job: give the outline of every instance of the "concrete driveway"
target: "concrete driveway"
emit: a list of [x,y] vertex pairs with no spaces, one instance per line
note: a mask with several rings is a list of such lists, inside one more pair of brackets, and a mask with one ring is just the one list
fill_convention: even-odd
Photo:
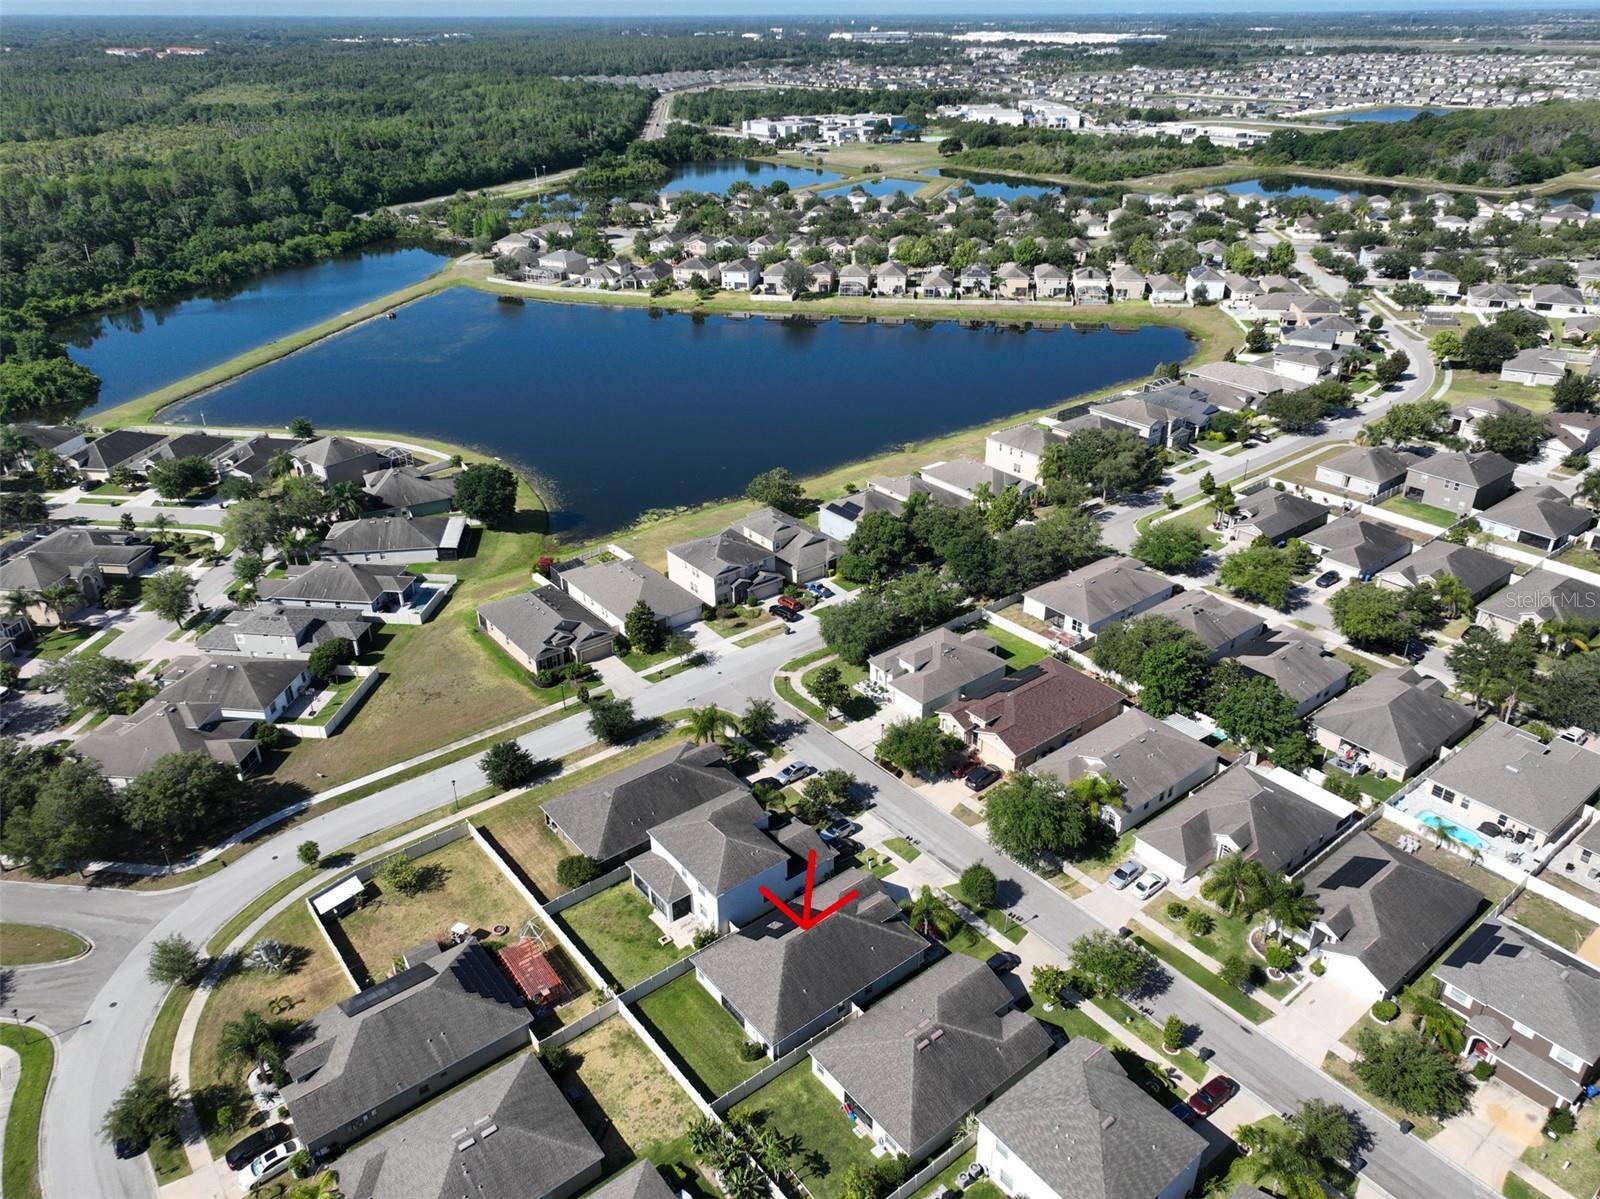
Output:
[[1508,1172],[1528,1147],[1543,1143],[1541,1131],[1546,1113],[1536,1102],[1520,1094],[1504,1083],[1493,1079],[1480,1085],[1468,1111],[1446,1123],[1444,1128],[1433,1140],[1433,1145],[1490,1186],[1499,1189]]
[[1371,997],[1349,988],[1330,975],[1311,982],[1290,1005],[1265,1023],[1264,1029],[1306,1061],[1321,1062],[1350,1027],[1365,1016],[1372,1002]]

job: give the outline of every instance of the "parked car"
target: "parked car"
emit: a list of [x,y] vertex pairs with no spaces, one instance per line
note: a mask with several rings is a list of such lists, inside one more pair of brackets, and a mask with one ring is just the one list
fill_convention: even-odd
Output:
[[996,768],[980,763],[967,773],[964,781],[967,788],[975,792],[980,792],[997,781],[1002,777],[1002,772]]
[[1146,871],[1133,882],[1133,889],[1136,895],[1142,900],[1148,900],[1163,888],[1167,882],[1165,877],[1153,871]]
[[292,1138],[267,1150],[237,1172],[237,1180],[240,1187],[247,1192],[287,1170],[291,1158],[301,1147],[298,1141]]
[[798,621],[802,618],[800,613],[789,608],[775,604],[768,608],[768,613],[786,622],[793,623]]
[[833,597],[834,593],[829,587],[817,582],[813,582],[806,585],[807,591],[819,600],[824,600]]
[[1318,576],[1315,581],[1315,586],[1320,589],[1327,589],[1332,587],[1340,581],[1341,576],[1337,571],[1329,570]]
[[827,842],[836,842],[847,838],[860,831],[860,826],[846,819],[836,819],[825,825],[819,831],[820,837]]
[[280,1121],[266,1126],[248,1135],[225,1152],[225,1163],[230,1170],[239,1171],[267,1150],[291,1138],[293,1130],[288,1123]]
[[990,956],[985,964],[997,974],[1005,974],[1015,969],[1021,965],[1021,959],[1019,955],[1006,951],[1001,951]]
[[801,780],[816,772],[814,768],[803,761],[796,761],[787,765],[777,772],[777,781],[782,787]]
[[753,780],[750,784],[752,791],[759,792],[779,789],[781,785],[776,778],[769,776],[764,776]]
[[1169,1114],[1186,1125],[1192,1125],[1196,1117],[1194,1110],[1185,1102],[1175,1102],[1169,1109]]
[[1197,1116],[1208,1117],[1238,1093],[1239,1085],[1229,1077],[1220,1075],[1207,1082],[1189,1098],[1188,1105]]
[[794,612],[798,612],[802,610],[803,606],[800,600],[790,596],[785,595],[777,598],[776,605]]
[[1135,879],[1144,872],[1144,867],[1135,860],[1129,859],[1116,868],[1110,876],[1108,881],[1113,889],[1120,890],[1124,889]]

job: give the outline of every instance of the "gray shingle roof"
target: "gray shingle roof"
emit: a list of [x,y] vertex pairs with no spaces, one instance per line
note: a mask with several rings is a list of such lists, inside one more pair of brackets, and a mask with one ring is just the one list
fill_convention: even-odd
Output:
[[1351,743],[1406,767],[1408,772],[1424,764],[1442,748],[1464,736],[1474,723],[1473,712],[1445,696],[1445,684],[1409,668],[1381,671],[1323,708],[1315,718],[1317,724]]
[[228,766],[237,767],[253,754],[257,744],[250,736],[255,721],[247,719],[217,721],[215,706],[168,702],[160,695],[146,702],[130,716],[111,716],[99,727],[78,740],[73,747],[74,754],[98,761],[108,778],[136,778],[162,758],[173,753],[203,752]]
[[1246,669],[1273,680],[1297,705],[1350,677],[1350,667],[1324,650],[1321,641],[1287,630],[1269,629],[1266,634],[1242,648],[1233,658]]
[[692,593],[636,559],[627,559],[578,567],[560,572],[562,585],[578,590],[622,619],[642,598],[659,620],[678,616],[687,611],[698,611],[701,603]]
[[1128,1077],[1109,1049],[1086,1037],[1072,1040],[983,1111],[978,1120],[1057,1194],[1078,1199],[1146,1199],[1160,1193],[1206,1149],[1205,1138],[1176,1119]]
[[1156,596],[1170,595],[1175,587],[1171,581],[1128,558],[1113,555],[1097,561],[1071,573],[1031,589],[1026,595],[1087,625],[1092,625],[1117,616]]
[[1034,1017],[1009,1009],[1015,1000],[1005,985],[983,962],[962,954],[950,955],[877,1001],[864,1016],[846,1025],[811,1050],[811,1055],[907,1153],[946,1133],[991,1094],[1003,1088],[1050,1049],[1050,1037]]
[[1475,915],[1482,898],[1475,889],[1361,831],[1307,871],[1303,878],[1306,893],[1322,908],[1319,920],[1339,933],[1338,952],[1354,955],[1390,992],[1397,989],[1436,956]]
[[579,1190],[585,1177],[598,1173],[604,1154],[537,1057],[528,1052],[482,1074],[360,1144],[338,1162],[341,1190],[352,1199],[529,1199]]
[[1282,492],[1269,488],[1241,498],[1236,506],[1241,521],[1256,529],[1259,534],[1276,541],[1294,534],[1307,527],[1319,525],[1325,521],[1331,510],[1322,504],[1286,491]]
[[73,460],[89,470],[109,471],[142,455],[166,439],[164,435],[127,429],[113,431],[91,442],[82,450],[73,456]]
[[1160,616],[1172,620],[1197,637],[1210,652],[1253,631],[1265,630],[1264,621],[1255,613],[1202,590],[1192,590],[1179,593],[1147,610],[1145,615]]
[[667,820],[731,792],[744,792],[744,783],[725,767],[719,747],[682,747],[670,749],[547,802],[542,810],[581,851],[601,862],[639,850],[648,843],[649,830]]
[[1507,924],[1486,920],[1434,971],[1438,978],[1465,991],[1478,1001],[1533,1029],[1536,1033],[1591,1063],[1600,1059],[1600,970],[1546,943],[1535,940]]
[[1518,623],[1530,618],[1540,622],[1581,617],[1590,620],[1600,608],[1600,586],[1586,580],[1559,574],[1540,567],[1532,571],[1507,588],[1492,596],[1479,607],[1480,612]]
[[1437,454],[1413,463],[1408,472],[1454,481],[1477,487],[1509,476],[1515,471],[1515,464],[1497,453],[1450,452]]
[[1410,551],[1413,544],[1410,538],[1387,525],[1353,515],[1347,515],[1304,535],[1305,542],[1356,566],[1365,574],[1378,569]]
[[766,812],[750,795],[742,791],[731,791],[650,828],[651,841],[667,852],[712,894],[721,895],[791,857],[789,853],[765,830]]
[[1424,581],[1436,581],[1440,576],[1448,574],[1456,578],[1477,598],[1505,585],[1512,573],[1512,564],[1484,551],[1438,539],[1425,545],[1397,564],[1381,572],[1379,579],[1401,586],[1411,586]]
[[467,525],[462,517],[385,515],[336,522],[318,548],[325,555],[353,555],[367,553],[425,552],[437,555],[442,550],[459,550]]
[[1547,835],[1563,829],[1600,788],[1600,774],[1592,754],[1568,741],[1556,740],[1544,745],[1538,738],[1504,723],[1496,723],[1483,730],[1478,736],[1440,764],[1429,777],[1429,781],[1454,790]]
[[941,627],[900,644],[870,659],[871,668],[891,676],[891,687],[916,700],[941,697],[1003,672],[1005,663],[993,652],[997,643],[982,634],[971,632],[963,634]]
[[1242,857],[1258,861],[1270,870],[1282,872],[1292,868],[1332,837],[1342,821],[1338,814],[1241,765],[1235,765],[1180,803],[1166,810],[1139,830],[1139,839],[1183,866],[1190,875],[1206,865],[1216,857],[1218,837],[1230,840]]
[[1215,766],[1218,757],[1211,749],[1132,707],[1106,723],[1037,761],[1032,768],[1035,773],[1053,775],[1067,782],[1090,772],[1118,781],[1127,807],[1137,807],[1178,784],[1194,772]]
[[675,1199],[675,1193],[668,1187],[651,1161],[642,1159],[618,1174],[588,1194],[585,1199]]
[[306,649],[330,639],[339,638],[357,641],[374,627],[376,622],[360,614],[338,609],[287,608],[271,603],[258,603],[254,608],[233,610],[221,622],[201,636],[196,644],[203,652],[224,654],[239,652],[238,636],[251,635],[291,638],[298,647]]
[[28,543],[11,557],[0,563],[0,593],[16,590],[39,590],[66,579],[79,579],[96,569],[113,568],[127,573],[153,556],[153,548],[144,534],[76,527],[58,529],[37,541]]
[[381,984],[388,992],[373,988],[313,1017],[300,1031],[302,1046],[285,1064],[292,1081],[281,1089],[301,1140],[315,1142],[398,1094],[417,1087],[531,1023],[529,1012],[508,976],[475,940],[469,939]]
[[1399,452],[1382,447],[1357,447],[1329,459],[1321,464],[1334,472],[1383,486],[1395,483],[1403,479],[1409,468],[1419,460],[1416,455]]
[[602,644],[609,645],[614,635],[611,629],[569,595],[554,586],[548,585],[483,605],[476,612],[522,652],[537,660],[541,654],[557,650],[579,656]]
[[371,602],[386,593],[401,594],[418,583],[418,577],[408,573],[370,566],[326,560],[315,563],[282,579],[261,579],[257,590],[263,599],[320,601],[330,603],[345,602]]
[[777,1043],[858,994],[867,985],[928,952],[928,943],[905,923],[895,902],[871,874],[851,868],[815,886],[813,908],[821,910],[852,889],[859,897],[825,920],[804,931],[782,915],[771,912],[696,954],[696,966],[770,1043]]
[[306,669],[301,661],[267,660],[225,660],[202,660],[191,665],[182,662],[167,670],[160,698],[169,703],[186,703],[232,709],[264,709],[290,688]]
[[1548,538],[1560,538],[1586,529],[1595,521],[1592,513],[1569,502],[1565,494],[1550,486],[1536,486],[1521,490],[1480,513],[1480,518]]

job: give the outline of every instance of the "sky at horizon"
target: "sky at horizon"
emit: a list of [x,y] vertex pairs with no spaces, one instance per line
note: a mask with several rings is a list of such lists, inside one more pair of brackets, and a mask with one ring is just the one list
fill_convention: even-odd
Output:
[[1044,18],[1070,29],[1073,16],[1098,20],[1119,16],[1273,15],[1290,20],[1370,13],[1440,15],[1450,13],[1506,12],[1527,18],[1541,13],[1568,12],[1600,13],[1600,0],[1378,0],[859,0],[821,0],[812,4],[799,0],[18,0],[5,6],[11,15],[111,18],[168,16],[186,18],[242,17],[299,19],[319,17],[380,19],[564,17],[666,19],[682,18],[781,19],[811,23],[832,19],[871,20],[918,17],[938,19],[1010,20]]

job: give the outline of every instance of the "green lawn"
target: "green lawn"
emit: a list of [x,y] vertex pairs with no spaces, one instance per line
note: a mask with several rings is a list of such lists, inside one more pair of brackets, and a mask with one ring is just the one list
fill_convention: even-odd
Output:
[[907,863],[915,861],[920,855],[920,851],[912,846],[904,837],[890,837],[884,843],[884,847]]
[[847,721],[856,721],[870,718],[877,710],[878,704],[871,699],[853,690],[856,684],[866,680],[868,673],[865,668],[853,666],[839,658],[831,662],[822,663],[806,671],[800,679],[808,694],[815,694],[811,690],[812,683],[818,672],[829,666],[838,667],[843,685],[853,689],[842,710],[842,714]]
[[640,1000],[636,1008],[662,1042],[698,1083],[708,1099],[715,1099],[758,1071],[767,1061],[763,1058],[745,1062],[738,1053],[745,1040],[742,1031],[730,1015],[707,993],[690,972]]
[[1014,944],[1019,942],[1027,935],[1025,927],[1017,923],[1006,913],[997,909],[983,908],[969,900],[958,884],[952,884],[944,888],[948,895],[959,901],[978,916],[993,929]]
[[1000,648],[1000,656],[1005,659],[1008,671],[1013,672],[1022,670],[1049,656],[1049,650],[1006,630],[987,623],[974,626],[977,631],[997,642]]
[[6,1023],[0,1025],[0,1043],[17,1053],[21,1060],[17,1088],[12,1098],[6,1122],[0,1190],[9,1199],[37,1199],[42,1193],[38,1178],[39,1131],[43,1105],[53,1063],[54,1050],[50,1037],[35,1028]]
[[[1135,938],[1141,945],[1169,967],[1193,981],[1226,1005],[1253,1023],[1261,1023],[1272,1014],[1270,1010],[1235,988],[1229,986],[1194,959],[1153,934]],[[1134,920],[1133,926],[1136,930],[1141,926]]]
[[669,649],[664,649],[653,653],[645,653],[638,650],[634,650],[628,654],[621,656],[619,660],[637,673],[645,673],[676,655]]
[[[1129,1031],[1149,1047],[1162,1053],[1162,1028],[1115,996],[1101,996],[1090,1001],[1116,1020],[1121,1027]],[[1191,1079],[1197,1083],[1204,1080],[1207,1068],[1191,1051],[1185,1049],[1174,1055],[1167,1055],[1169,1060]]]
[[1404,516],[1423,521],[1441,528],[1447,528],[1457,522],[1458,515],[1446,509],[1407,498],[1401,495],[1396,495],[1383,500],[1378,506]]
[[328,690],[331,694],[315,717],[310,718],[307,723],[317,726],[326,726],[347,702],[363,681],[362,677],[356,676],[335,682]]
[[[1235,955],[1242,956],[1253,962],[1259,962],[1249,947],[1248,939],[1252,923],[1225,914],[1207,903],[1197,900],[1187,903],[1190,910],[1203,910],[1215,920],[1215,930],[1209,936],[1191,937],[1185,929],[1182,920],[1168,916],[1165,909],[1169,900],[1159,897],[1144,909],[1144,915],[1154,919],[1172,932],[1179,942],[1190,944],[1219,962]],[[1266,992],[1280,998],[1294,988],[1292,981],[1285,979],[1267,985]]]
[[952,952],[960,953],[985,961],[1000,951],[996,944],[980,934],[970,926],[963,923],[960,929],[952,936],[943,942],[944,947]]
[[650,921],[651,905],[628,883],[622,882],[565,910],[557,917],[598,963],[605,974],[622,990],[645,980],[684,956],[688,952],[670,944],[664,946],[657,944],[662,932]]
[[1210,500],[1206,499],[1189,505],[1167,520],[1151,521],[1152,525],[1158,524],[1163,527],[1189,528],[1199,533],[1204,540],[1208,549],[1217,549],[1223,544],[1221,536],[1212,528],[1212,523],[1215,518],[1215,510]]
[[[1522,1162],[1571,1194],[1587,1198],[1600,1190],[1600,1105],[1588,1103],[1579,1114],[1576,1131],[1554,1142],[1547,1139],[1523,1152]],[[1571,1162],[1571,1168],[1562,1169],[1565,1162]]]
[[1553,388],[1549,386],[1527,386],[1500,380],[1498,373],[1484,373],[1458,369],[1452,371],[1450,388],[1442,398],[1453,407],[1472,399],[1495,397],[1516,404],[1537,414],[1546,414],[1553,411]]
[[870,1142],[854,1135],[837,1101],[813,1075],[808,1057],[732,1109],[748,1115],[758,1124],[770,1123],[784,1136],[795,1140],[797,1172],[813,1199],[843,1199],[842,1178],[851,1166],[873,1164]]
[[1505,915],[1516,923],[1572,952],[1576,952],[1595,931],[1597,925],[1547,898],[1529,891],[1525,891],[1506,911]]
[[57,660],[63,657],[96,634],[93,628],[85,626],[76,626],[69,628],[56,628],[36,639],[34,652],[37,657],[48,660]]
[[1059,1000],[1053,1001],[1051,1011],[1044,1011],[1044,999],[1035,992],[1030,992],[1029,997],[1021,1008],[1039,1020],[1059,1027],[1071,1038],[1087,1038],[1114,1048],[1120,1045],[1116,1038],[1091,1017],[1077,1007],[1069,1005]]
[[972,827],[982,822],[983,818],[981,814],[963,803],[957,803],[953,809],[952,814],[965,825]]
[[777,618],[773,617],[757,604],[737,608],[734,615],[725,619],[711,619],[704,622],[711,630],[726,638],[738,638],[757,628],[777,624]]
[[1556,560],[1568,565],[1600,574],[1600,553],[1593,549],[1585,547],[1578,543],[1574,543],[1556,555]]
[[0,923],[0,967],[4,967],[61,961],[78,956],[89,949],[87,943],[71,932],[53,927],[18,923]]
[[1544,1192],[1525,1182],[1518,1175],[1508,1173],[1503,1182],[1501,1194],[1508,1199],[1544,1199]]
[[1115,868],[1131,854],[1135,837],[1131,831],[1120,836],[1115,842],[1103,841],[1085,855],[1072,863],[1075,867],[1098,882],[1104,883]]

